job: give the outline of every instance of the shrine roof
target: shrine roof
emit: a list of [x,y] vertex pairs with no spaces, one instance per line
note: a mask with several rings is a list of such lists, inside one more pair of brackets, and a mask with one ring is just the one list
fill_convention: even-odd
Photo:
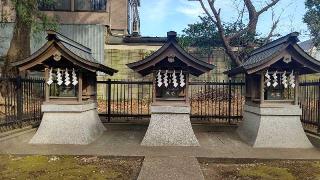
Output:
[[263,46],[252,51],[245,61],[238,67],[231,70],[227,72],[229,75],[233,75],[243,73],[250,74],[255,73],[268,67],[284,58],[284,56],[280,56],[286,53],[292,56],[293,60],[298,62],[307,69],[304,70],[304,72],[313,73],[320,72],[320,62],[312,57],[308,54],[297,44],[299,40],[298,37],[299,33],[295,32],[289,34],[271,42]]
[[185,51],[178,43],[176,39],[176,32],[170,31],[168,34],[167,41],[162,47],[152,54],[144,59],[139,61],[127,64],[128,67],[139,73],[144,76],[150,74],[159,63],[163,61],[168,61],[169,56],[170,57],[180,60],[186,67],[180,67],[183,68],[188,68],[190,74],[197,76],[198,76],[213,69],[215,66],[213,65],[200,60],[194,57]]
[[[63,55],[67,56],[66,60],[67,59],[73,63],[85,69],[88,69],[92,71],[100,71],[112,75],[118,71],[112,68],[111,68],[99,63],[93,58],[91,49],[65,36],[54,31],[47,31],[47,43],[29,57],[23,60],[12,63],[12,65],[21,68],[25,66],[31,67],[43,62],[54,55],[54,51],[52,51],[53,46]],[[41,58],[46,55],[47,59]]]

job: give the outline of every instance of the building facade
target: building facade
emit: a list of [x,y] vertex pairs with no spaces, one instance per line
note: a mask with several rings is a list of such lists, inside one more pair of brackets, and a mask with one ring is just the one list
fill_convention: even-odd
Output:
[[[134,33],[132,32],[140,33],[139,30],[140,22],[138,8],[140,5],[140,0],[55,0],[54,3],[48,5],[45,0],[39,0],[38,4],[39,10],[40,10],[49,16],[54,16],[58,18],[58,22],[63,25],[65,24],[98,25],[103,25],[109,28],[110,32],[115,35],[126,35]],[[3,22],[14,22],[15,20],[14,10],[10,0],[1,0],[0,16],[1,16],[0,20]]]
[[[58,32],[92,49],[93,55],[96,60],[101,63],[105,63],[105,51],[104,51],[106,39],[114,37],[115,38],[122,38],[131,34],[138,35],[140,34],[140,20],[138,12],[138,8],[140,5],[140,0],[55,0],[54,3],[49,5],[40,0],[38,4],[39,10],[49,16],[53,16],[57,17],[59,26],[58,28]],[[0,13],[1,17],[0,35],[2,43],[0,47],[0,56],[5,55],[9,48],[13,33],[15,18],[14,10],[10,0],[2,0],[1,3]],[[45,32],[32,37],[31,44],[31,51],[32,53],[39,49],[45,42]]]

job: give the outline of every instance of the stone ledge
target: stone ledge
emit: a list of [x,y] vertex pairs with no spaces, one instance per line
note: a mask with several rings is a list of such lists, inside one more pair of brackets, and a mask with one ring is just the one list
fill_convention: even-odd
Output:
[[51,112],[49,113],[56,112],[60,112],[58,113],[65,112],[83,112],[88,111],[94,109],[98,108],[97,107],[96,103],[85,103],[83,104],[68,105],[66,104],[45,104],[41,105],[41,108],[42,112]]
[[259,115],[266,116],[298,116],[302,115],[302,111],[298,105],[294,105],[278,106],[275,105],[274,107],[258,107],[249,105],[245,105],[244,107],[244,111],[252,113]]
[[177,106],[179,107],[173,106],[151,106],[151,113],[154,114],[190,114],[190,107],[188,106]]

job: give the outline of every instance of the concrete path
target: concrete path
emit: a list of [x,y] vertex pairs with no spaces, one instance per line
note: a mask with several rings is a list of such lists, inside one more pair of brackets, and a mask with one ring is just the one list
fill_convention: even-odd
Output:
[[200,147],[149,147],[140,145],[146,131],[146,128],[113,129],[109,127],[107,131],[98,139],[90,145],[33,145],[28,143],[35,133],[35,129],[20,133],[11,137],[0,138],[0,154],[21,154],[25,155],[29,154],[46,155],[77,155],[122,156],[141,156],[145,157],[141,171],[139,176],[139,180],[150,179],[187,179],[195,180],[200,179],[204,179],[197,160],[198,157],[205,158],[245,158],[268,159],[316,159],[320,160],[320,150],[315,148],[305,149],[279,149],[253,148],[241,141],[239,137],[234,130],[212,131],[208,130],[200,131],[195,130],[195,134],[200,143]]
[[145,157],[142,168],[139,175],[138,180],[151,180],[149,179],[158,180],[186,180],[190,179],[195,180],[204,180],[204,178],[197,160],[195,157],[171,157],[165,156],[167,157]]

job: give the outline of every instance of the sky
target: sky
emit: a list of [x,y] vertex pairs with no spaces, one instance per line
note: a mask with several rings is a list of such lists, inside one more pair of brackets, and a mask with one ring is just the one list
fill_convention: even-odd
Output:
[[[142,36],[160,36],[158,37],[166,36],[166,32],[173,30],[180,34],[182,33],[182,30],[186,28],[188,24],[192,24],[199,21],[198,15],[205,15],[198,1],[178,0],[141,0],[140,14],[141,24],[141,32]],[[303,16],[306,10],[305,9],[304,0],[282,0],[275,6],[274,11],[276,17],[280,16],[280,22],[275,32],[284,35],[285,35],[291,32],[296,31],[300,33],[300,40],[304,40],[309,39],[309,35],[306,24],[303,23]],[[216,0],[216,6],[221,9],[221,16],[223,21],[230,22],[237,18],[236,4],[244,1],[240,0]],[[269,31],[272,24],[272,11],[270,10],[262,15],[257,28],[259,33],[263,35],[268,34]],[[253,0],[257,8],[262,7],[266,2],[270,2],[272,0]]]

